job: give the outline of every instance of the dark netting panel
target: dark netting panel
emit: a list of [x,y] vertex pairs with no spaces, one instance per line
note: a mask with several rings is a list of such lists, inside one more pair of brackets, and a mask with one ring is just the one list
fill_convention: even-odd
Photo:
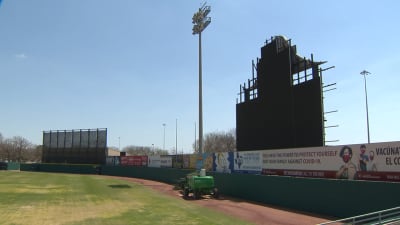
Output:
[[51,132],[50,137],[50,148],[55,149],[57,148],[57,132]]
[[98,148],[103,148],[103,149],[107,147],[107,130],[98,130]]
[[43,145],[45,148],[49,148],[50,146],[50,133],[48,132],[44,132],[43,135]]
[[80,143],[81,139],[80,137],[81,135],[79,130],[75,131],[72,131],[72,148],[80,148]]
[[89,148],[96,148],[97,146],[97,135],[98,131],[96,130],[92,131],[90,131],[89,136]]
[[83,148],[84,149],[89,147],[89,131],[81,131],[81,148]]
[[58,149],[66,148],[65,147],[65,131],[59,131],[61,132],[57,132],[58,136],[58,145],[57,143]]
[[72,148],[72,133],[71,131],[67,131],[65,134],[65,148]]
[[47,163],[70,163],[74,164],[78,163],[99,164],[105,163],[107,138],[107,129],[82,129],[80,130],[60,130],[45,132],[43,132],[43,149],[42,162]]

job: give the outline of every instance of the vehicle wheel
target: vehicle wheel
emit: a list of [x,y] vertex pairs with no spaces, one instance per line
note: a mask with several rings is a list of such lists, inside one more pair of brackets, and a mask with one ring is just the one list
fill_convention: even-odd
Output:
[[186,184],[186,180],[183,178],[182,177],[179,181],[179,185],[182,190],[184,189]]
[[185,186],[184,191],[184,197],[188,197],[189,193],[188,187],[187,189]]
[[193,193],[194,199],[199,199],[200,197],[200,192],[197,190],[196,189]]
[[219,192],[217,188],[214,188],[213,191],[213,197],[217,199],[219,198]]

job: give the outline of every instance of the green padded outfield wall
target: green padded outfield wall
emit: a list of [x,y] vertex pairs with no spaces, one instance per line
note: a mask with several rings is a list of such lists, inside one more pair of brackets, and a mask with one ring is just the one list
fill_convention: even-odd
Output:
[[188,174],[195,171],[191,169],[159,168],[141,167],[106,166],[93,165],[81,164],[83,165],[75,164],[21,164],[21,171],[27,171],[50,172],[70,173],[85,174],[98,174],[114,176],[119,176],[128,177],[139,178],[158,181],[166,183],[173,184],[177,183],[180,178],[184,177]]
[[20,163],[14,162],[8,162],[7,169],[8,170],[20,170]]
[[97,165],[87,164],[21,164],[20,166],[20,170],[23,171],[29,171],[48,172],[71,173],[82,174],[98,174]]
[[326,179],[304,178],[242,174],[233,174],[209,173],[215,177],[215,182],[221,193],[240,198],[292,209],[340,218],[344,218],[400,206],[400,198],[398,194],[400,190],[400,183],[379,182],[357,181]]
[[[243,199],[311,213],[340,218],[349,217],[395,207],[400,206],[400,198],[398,194],[400,190],[400,183],[340,180],[330,179],[303,178],[276,176],[271,176],[244,174],[206,173],[215,177],[215,183],[222,195],[227,195]],[[102,166],[101,174],[115,176],[133,177],[158,181],[173,184],[193,170],[185,170],[169,168],[128,167],[113,166]],[[21,164],[21,171],[61,172],[68,173],[93,174],[99,173],[95,165],[68,165],[46,164]]]
[[188,174],[194,172],[194,170],[188,169],[163,168],[139,167],[133,167],[111,166],[103,166],[102,170],[102,174],[106,175],[130,177],[146,179],[151,180],[158,181],[170,184],[176,184],[180,178],[184,177]]

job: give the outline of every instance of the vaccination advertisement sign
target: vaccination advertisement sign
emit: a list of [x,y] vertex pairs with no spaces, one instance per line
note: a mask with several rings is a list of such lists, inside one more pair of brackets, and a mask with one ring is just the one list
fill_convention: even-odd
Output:
[[234,153],[232,152],[219,152],[213,154],[213,171],[223,173],[229,173],[233,172],[234,162]]
[[393,181],[400,181],[400,142],[384,142],[386,143],[363,144],[340,146],[331,146],[310,148],[271,150],[262,151],[262,174],[271,175],[297,176],[306,177],[335,178],[339,179]]
[[340,161],[338,155],[340,154],[336,147],[321,147],[319,148],[308,148],[292,149],[270,150],[263,151],[262,156],[263,165],[262,174],[273,175],[293,176],[312,177],[316,177],[335,178],[335,170],[339,169]]
[[108,157],[106,161],[107,165],[137,166],[160,167],[172,168],[174,160],[182,164],[182,168],[204,169],[211,171],[222,173],[242,173],[287,176],[338,179],[400,182],[400,142],[382,142],[384,143],[361,144],[357,144],[337,146],[330,146],[271,150],[228,152],[209,153],[173,156],[140,156]]

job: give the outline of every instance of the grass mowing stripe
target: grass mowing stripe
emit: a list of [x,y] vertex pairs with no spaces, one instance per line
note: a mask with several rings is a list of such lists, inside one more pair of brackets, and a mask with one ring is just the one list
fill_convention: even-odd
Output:
[[0,225],[23,225],[27,224],[36,225],[102,225],[155,224],[250,224],[183,200],[160,194],[154,190],[132,182],[99,176],[51,173],[45,173],[15,172],[0,172]]

